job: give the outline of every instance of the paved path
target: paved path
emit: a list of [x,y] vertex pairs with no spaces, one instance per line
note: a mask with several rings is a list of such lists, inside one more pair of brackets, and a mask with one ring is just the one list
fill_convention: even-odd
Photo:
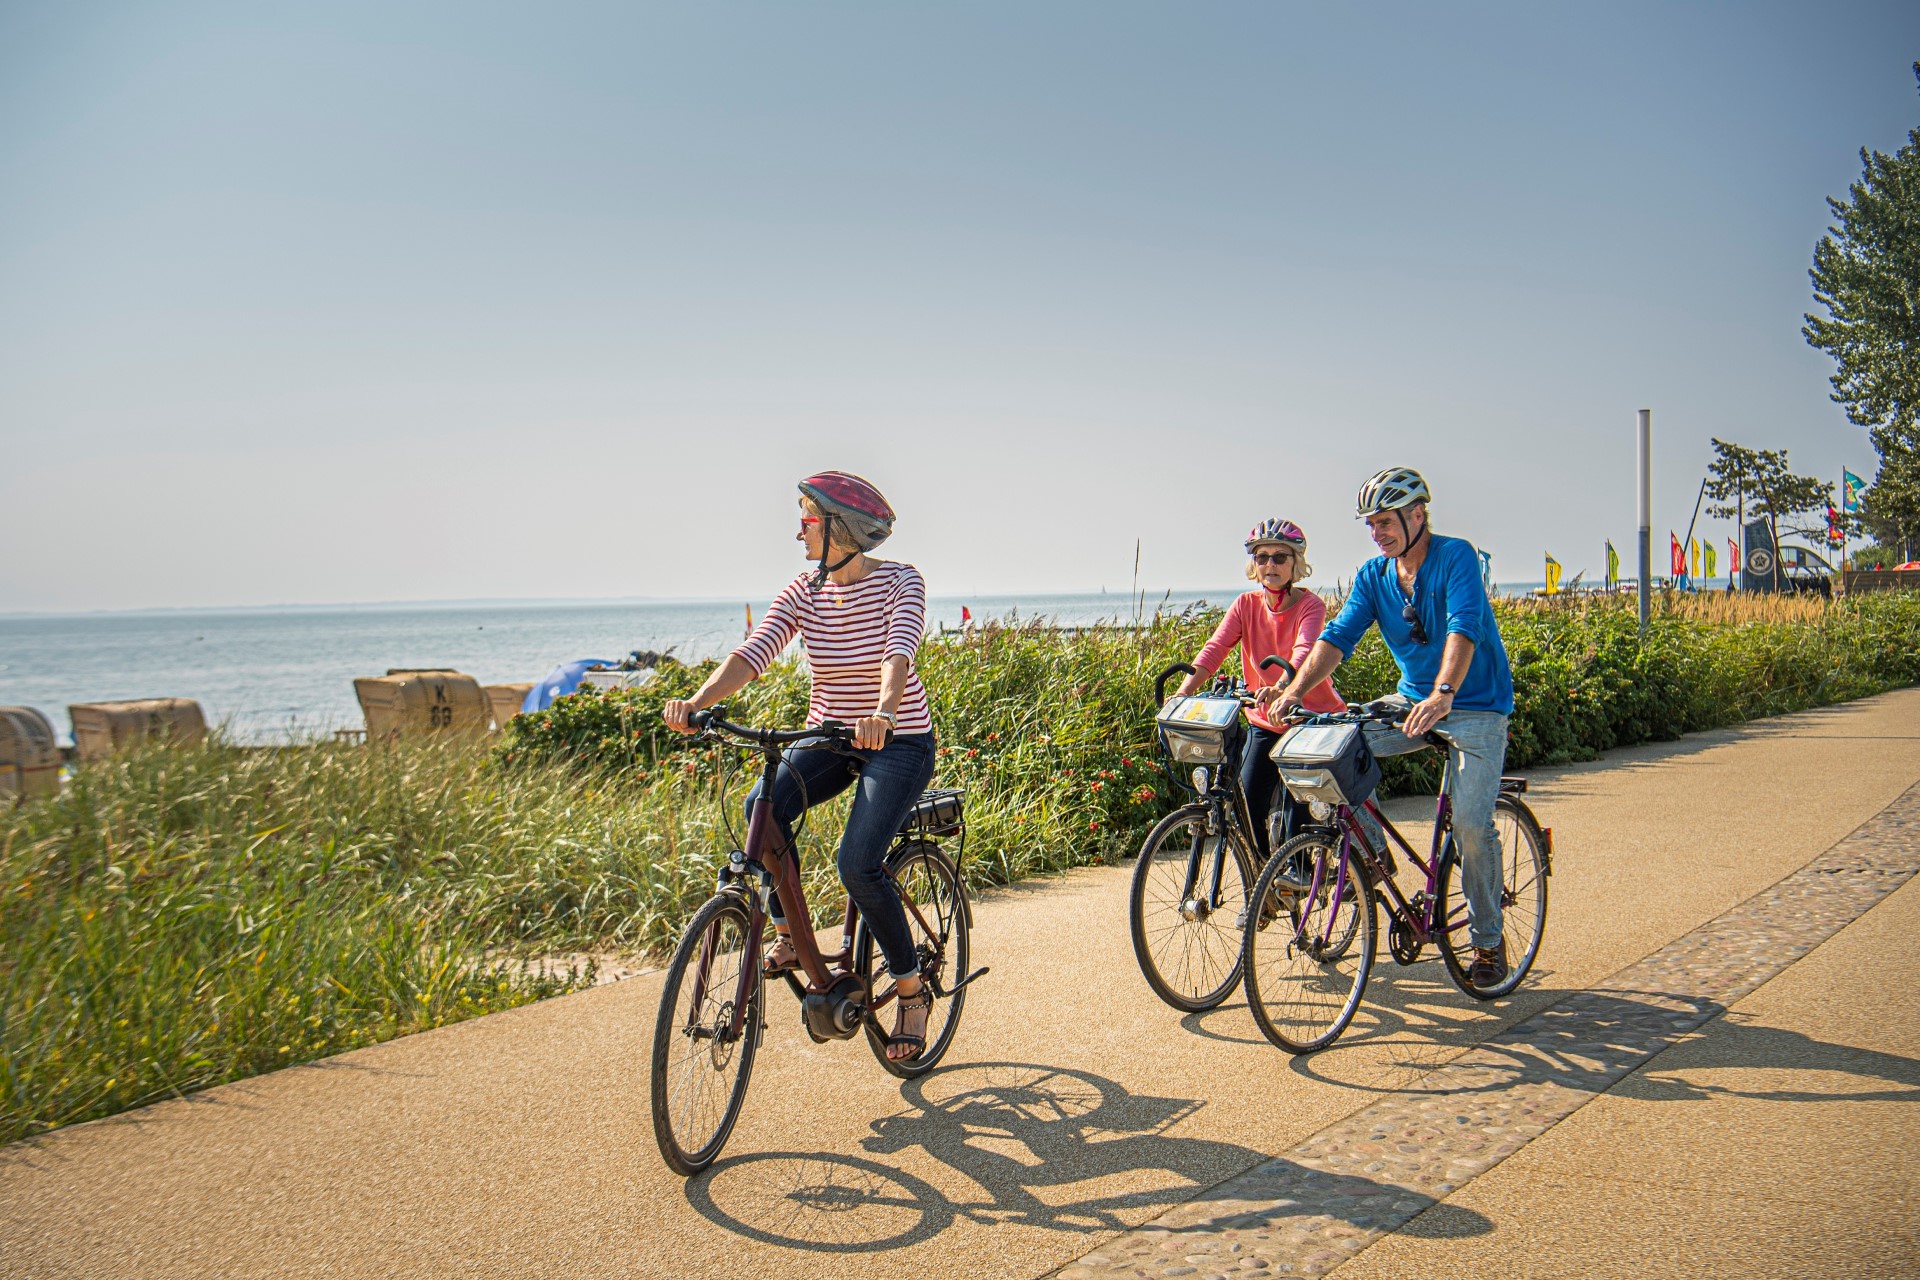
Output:
[[[780,997],[741,1125],[716,1170],[687,1183],[664,1172],[646,1118],[645,1065],[658,980],[642,978],[255,1079],[0,1150],[0,1273],[24,1275],[736,1275],[747,1267],[866,1275],[1031,1276],[1117,1258],[1138,1227],[1185,1213],[1369,1108],[1479,1066],[1465,1054],[1516,1054],[1515,1024],[1618,994],[1590,990],[1747,903],[1838,844],[1920,781],[1920,690],[1537,774],[1532,801],[1557,834],[1552,916],[1540,964],[1524,993],[1490,1010],[1451,990],[1436,962],[1378,970],[1364,1012],[1336,1051],[1293,1061],[1260,1041],[1239,1003],[1185,1020],[1144,993],[1122,926],[1126,870],[1098,870],[993,894],[978,909],[976,951],[995,971],[977,986],[947,1070],[903,1087],[874,1065],[861,1042],[812,1046]],[[1898,924],[1920,920],[1920,888],[1908,887],[1746,996],[1778,954],[1710,994],[1685,962],[1667,964],[1661,999],[1679,998],[1664,1050],[1609,1091],[1596,1073],[1574,1109],[1500,1163],[1484,1161],[1381,1220],[1387,1227],[1340,1274],[1580,1274],[1614,1266],[1709,1275],[1690,1252],[1738,1275],[1857,1259],[1911,1259],[1919,971]],[[1495,1109],[1524,1083],[1514,1071],[1479,1094]]]

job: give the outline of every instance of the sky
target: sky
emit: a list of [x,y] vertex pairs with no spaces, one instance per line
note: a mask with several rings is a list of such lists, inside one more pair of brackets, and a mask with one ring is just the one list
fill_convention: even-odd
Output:
[[1538,580],[1544,553],[1598,578],[1606,538],[1633,554],[1635,410],[1653,410],[1655,547],[1686,526],[1714,436],[1789,451],[1797,471],[1872,475],[1874,451],[1829,397],[1831,361],[1801,338],[1811,252],[1869,147],[1892,152],[1919,120],[1920,5],[979,4],[147,3],[0,0],[0,512],[0,612],[523,597],[767,597],[798,570],[794,482],[825,467],[869,476],[900,512],[887,555],[919,564],[934,595],[1129,589],[1166,587],[1238,582],[1246,527],[1275,514],[1306,528],[1320,586],[1348,576],[1372,550],[1352,512],[1359,482],[1389,464],[1418,467],[1433,486],[1435,525],[1490,549],[1501,581]]

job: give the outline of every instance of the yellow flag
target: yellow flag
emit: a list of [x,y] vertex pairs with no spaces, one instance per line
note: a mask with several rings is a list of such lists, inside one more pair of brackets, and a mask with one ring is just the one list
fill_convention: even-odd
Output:
[[1690,540],[1690,576],[1697,580],[1700,576],[1701,551],[1698,539]]
[[1545,557],[1545,591],[1548,595],[1559,593],[1562,567],[1558,561],[1548,553]]
[[1619,580],[1619,554],[1608,539],[1606,545],[1606,585],[1610,590]]
[[1704,554],[1705,570],[1705,577],[1710,579],[1716,576],[1716,549],[1714,543],[1710,540],[1702,544],[1697,544]]

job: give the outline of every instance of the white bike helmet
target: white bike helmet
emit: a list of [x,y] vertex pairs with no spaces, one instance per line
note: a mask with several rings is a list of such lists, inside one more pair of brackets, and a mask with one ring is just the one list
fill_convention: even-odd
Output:
[[1393,467],[1381,471],[1369,479],[1360,489],[1357,500],[1357,516],[1362,519],[1373,514],[1401,509],[1412,505],[1432,501],[1429,489],[1421,474],[1411,468]]

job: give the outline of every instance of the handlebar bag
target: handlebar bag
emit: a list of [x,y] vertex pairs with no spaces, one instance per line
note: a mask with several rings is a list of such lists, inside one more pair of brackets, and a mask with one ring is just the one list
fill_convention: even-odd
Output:
[[1171,697],[1157,712],[1156,722],[1164,748],[1175,763],[1195,765],[1220,765],[1237,756],[1237,749],[1244,735],[1239,699],[1197,696]]
[[1288,792],[1298,801],[1314,801],[1358,807],[1378,786],[1382,776],[1379,762],[1366,742],[1359,724],[1298,725],[1277,742],[1270,755]]

